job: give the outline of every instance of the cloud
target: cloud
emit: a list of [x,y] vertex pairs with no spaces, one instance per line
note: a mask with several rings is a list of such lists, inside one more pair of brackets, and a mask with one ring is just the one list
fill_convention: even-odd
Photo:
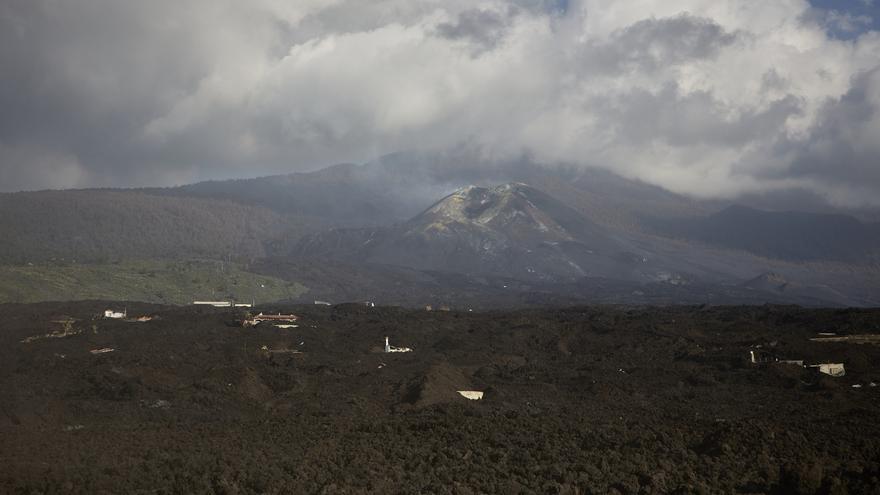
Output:
[[455,22],[443,22],[437,26],[437,32],[442,36],[452,40],[463,40],[476,46],[478,53],[495,48],[504,36],[510,14],[507,15],[489,10],[480,10],[474,9],[459,13]]
[[738,34],[727,32],[711,19],[694,17],[686,13],[682,13],[673,17],[658,19],[653,18],[642,20],[612,33],[608,37],[591,43],[584,47],[585,57],[594,57],[595,65],[589,67],[604,71],[624,72],[629,71],[653,71],[665,66],[688,63],[716,56],[721,49],[734,43]]
[[880,181],[880,109],[880,68],[855,76],[849,90],[841,97],[827,101],[819,112],[815,124],[806,139],[779,143],[778,150],[784,155],[790,155],[792,166],[780,173],[802,180],[813,189],[826,190],[832,200],[839,203],[869,203],[876,200],[876,186]]
[[[864,30],[842,40],[807,1],[612,0],[491,0],[261,1],[203,0],[121,3],[108,0],[14,0],[0,4],[0,106],[0,189],[163,184],[304,170],[343,161],[363,161],[401,149],[447,149],[469,142],[497,156],[527,152],[541,161],[598,166],[692,195],[720,197],[794,187],[805,188],[841,204],[880,203],[880,182],[871,137],[879,135],[876,85],[880,34]],[[860,23],[841,14],[836,21]]]

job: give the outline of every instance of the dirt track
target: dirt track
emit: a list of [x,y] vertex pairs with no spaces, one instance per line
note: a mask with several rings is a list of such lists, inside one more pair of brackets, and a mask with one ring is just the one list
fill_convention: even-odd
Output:
[[[880,346],[809,341],[819,333],[880,334],[880,310],[807,310],[791,307],[621,308],[599,307],[495,313],[448,313],[354,306],[283,308],[303,315],[299,329],[281,329],[265,325],[250,330],[229,326],[230,314],[220,310],[128,306],[129,313],[152,312],[160,318],[146,324],[92,319],[108,306],[97,303],[0,305],[0,493],[880,493],[880,386]],[[845,362],[847,376],[835,379],[792,365],[755,366],[747,362],[748,350],[758,345],[785,359]],[[64,317],[75,317],[66,337],[21,340],[61,330]],[[385,334],[393,345],[413,347],[413,354],[380,353]],[[454,392],[463,389],[485,390],[483,401],[468,401]],[[115,352],[93,355],[89,350],[112,347]]]

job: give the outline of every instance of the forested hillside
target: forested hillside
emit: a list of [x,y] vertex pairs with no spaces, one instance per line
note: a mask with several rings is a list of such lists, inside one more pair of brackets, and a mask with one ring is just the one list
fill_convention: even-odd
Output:
[[0,240],[0,262],[17,264],[47,260],[86,262],[100,262],[134,258],[247,258],[264,256],[264,242],[298,227],[296,223],[267,209],[210,199],[158,196],[135,191],[71,190],[0,194],[0,231],[5,234]]

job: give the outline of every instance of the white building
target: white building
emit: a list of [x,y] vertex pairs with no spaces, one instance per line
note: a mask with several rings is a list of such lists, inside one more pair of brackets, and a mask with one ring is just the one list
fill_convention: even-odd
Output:
[[400,347],[390,346],[389,339],[386,335],[385,340],[385,347],[384,352],[389,353],[395,353],[412,352],[412,349],[407,347]]
[[194,301],[193,304],[196,305],[207,305],[215,307],[232,307],[233,303],[230,301]]
[[111,309],[107,309],[104,313],[104,318],[119,319],[125,318],[127,315],[127,309],[122,312],[118,312]]

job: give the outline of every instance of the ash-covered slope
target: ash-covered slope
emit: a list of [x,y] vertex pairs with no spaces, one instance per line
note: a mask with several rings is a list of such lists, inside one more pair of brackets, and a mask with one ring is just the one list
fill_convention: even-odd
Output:
[[[512,183],[490,188],[470,186],[461,189],[441,200],[407,223],[407,235],[421,235],[427,238],[448,238],[451,234],[479,242],[484,237],[493,237],[502,246],[515,243],[534,243],[573,241],[596,242],[606,237],[606,232],[569,207],[538,190],[522,183]],[[477,245],[473,247],[491,251],[492,246]]]
[[349,260],[405,266],[420,269],[503,275],[522,279],[543,280],[569,279],[586,276],[630,279],[633,266],[638,260],[610,231],[592,222],[573,209],[539,190],[521,183],[512,183],[490,188],[470,186],[461,189],[446,197],[407,222],[387,229],[361,229],[335,230],[309,237],[299,244],[297,255],[322,255]]

